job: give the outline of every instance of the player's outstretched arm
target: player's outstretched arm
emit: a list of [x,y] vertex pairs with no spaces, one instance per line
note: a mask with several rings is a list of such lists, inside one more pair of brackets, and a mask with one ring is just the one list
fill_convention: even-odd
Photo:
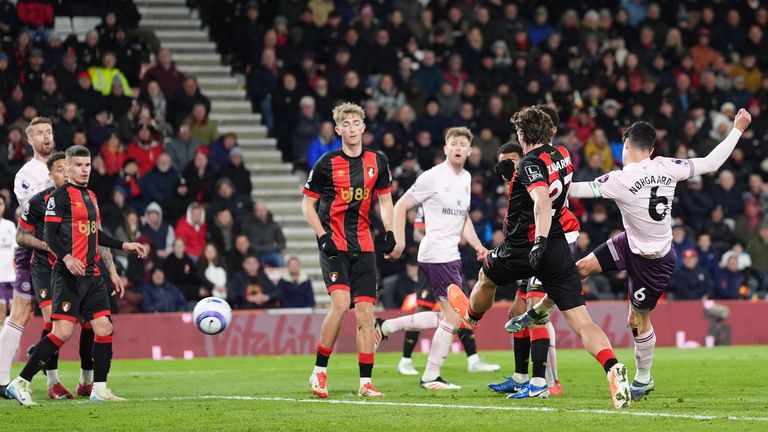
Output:
[[602,197],[601,191],[594,185],[594,182],[575,182],[571,184],[568,197],[581,199],[598,198]]
[[107,234],[99,228],[98,234],[99,234],[98,242],[99,246],[103,246],[110,249],[117,249],[122,250],[128,253],[136,254],[140,258],[145,258],[147,254],[147,250],[145,246],[136,242],[123,242],[114,238]]
[[[408,195],[403,195],[394,206],[392,211],[393,219],[390,228],[392,228],[395,238],[395,248],[384,257],[391,261],[395,261],[400,258],[405,247],[405,229],[407,212],[416,205]],[[383,215],[384,209],[381,209],[383,220]],[[382,204],[380,196],[380,209]],[[390,206],[391,204],[391,194],[390,197]],[[386,224],[384,229],[387,229]]]
[[742,134],[751,122],[751,116],[749,112],[742,108],[737,113],[734,120],[734,126],[729,135],[710,152],[706,157],[690,159],[689,162],[693,164],[693,175],[698,175],[705,174],[717,171],[727,160],[736,146]]

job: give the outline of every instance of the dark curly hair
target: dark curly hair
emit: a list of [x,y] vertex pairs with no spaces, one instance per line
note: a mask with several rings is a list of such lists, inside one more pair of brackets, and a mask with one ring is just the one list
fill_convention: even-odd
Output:
[[527,145],[548,144],[552,138],[552,130],[554,126],[550,117],[540,109],[535,107],[526,107],[514,114],[511,121],[517,131],[522,133],[524,140]]

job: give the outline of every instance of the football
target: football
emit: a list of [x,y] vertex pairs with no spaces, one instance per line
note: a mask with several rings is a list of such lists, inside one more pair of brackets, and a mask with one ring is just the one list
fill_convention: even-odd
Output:
[[196,305],[193,311],[193,321],[196,327],[202,332],[209,335],[215,335],[224,332],[231,321],[232,315],[232,310],[228,303],[222,299],[214,297],[209,297],[199,301]]

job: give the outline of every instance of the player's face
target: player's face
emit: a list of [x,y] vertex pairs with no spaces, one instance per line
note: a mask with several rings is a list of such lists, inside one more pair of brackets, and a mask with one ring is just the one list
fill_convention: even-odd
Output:
[[68,172],[68,165],[66,159],[60,159],[53,163],[52,169],[49,174],[54,185],[57,188],[61,187],[67,180]]
[[453,165],[462,167],[471,153],[472,148],[468,139],[463,136],[451,136],[446,142],[444,146],[444,150],[446,157]]
[[338,135],[341,136],[343,144],[350,146],[356,146],[361,144],[362,140],[362,136],[365,130],[365,125],[362,118],[355,114],[348,114],[340,123],[336,125],[335,130]]
[[74,184],[80,186],[87,186],[89,179],[91,168],[91,161],[90,157],[72,157],[69,161],[69,181]]
[[35,153],[45,158],[49,157],[52,152],[54,145],[54,139],[51,125],[47,124],[38,124],[30,127],[28,130],[28,140]]

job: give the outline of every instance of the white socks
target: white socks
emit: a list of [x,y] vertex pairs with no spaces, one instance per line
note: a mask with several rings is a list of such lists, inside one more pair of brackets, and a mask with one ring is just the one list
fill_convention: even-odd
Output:
[[530,384],[534,386],[541,387],[546,387],[547,385],[546,379],[541,377],[534,377],[530,379]]
[[515,382],[520,383],[525,383],[529,381],[529,375],[527,374],[514,373],[512,377]]
[[440,321],[432,340],[432,344],[425,370],[422,377],[422,381],[426,382],[434,380],[440,376],[440,371],[443,364],[449,353],[451,345],[454,339],[454,334],[456,329],[445,321]]
[[46,370],[47,381],[48,389],[52,388],[55,384],[59,383],[60,381],[57,370],[53,369],[51,370]]
[[5,325],[0,333],[0,385],[6,385],[10,383],[10,376],[11,366],[17,352],[24,327],[11,322],[9,317],[5,322]]
[[103,391],[107,389],[106,384],[106,382],[94,382],[93,385],[93,391]]
[[80,374],[79,384],[84,385],[88,385],[93,383],[93,370],[87,370],[81,369]]
[[392,319],[386,319],[382,325],[382,331],[386,337],[398,331],[419,331],[437,328],[440,322],[440,314],[437,312],[428,311],[426,312],[421,312]]
[[654,348],[656,343],[656,337],[653,328],[652,328],[645,333],[640,334],[634,338],[635,346],[635,354],[637,370],[634,380],[639,382],[647,385],[651,378],[650,370],[652,365]]
[[556,349],[556,333],[554,327],[549,320],[546,325],[547,330],[549,331],[550,341],[545,375],[549,386],[554,385],[554,382],[558,380]]
[[324,367],[314,366],[313,373],[318,373],[322,372],[323,373],[327,373],[327,367]]
[[367,384],[372,383],[372,378],[362,378],[361,376],[360,381],[360,385],[361,387]]
[[470,367],[481,361],[481,360],[478,354],[476,353],[472,355],[467,357],[467,362],[469,367]]

